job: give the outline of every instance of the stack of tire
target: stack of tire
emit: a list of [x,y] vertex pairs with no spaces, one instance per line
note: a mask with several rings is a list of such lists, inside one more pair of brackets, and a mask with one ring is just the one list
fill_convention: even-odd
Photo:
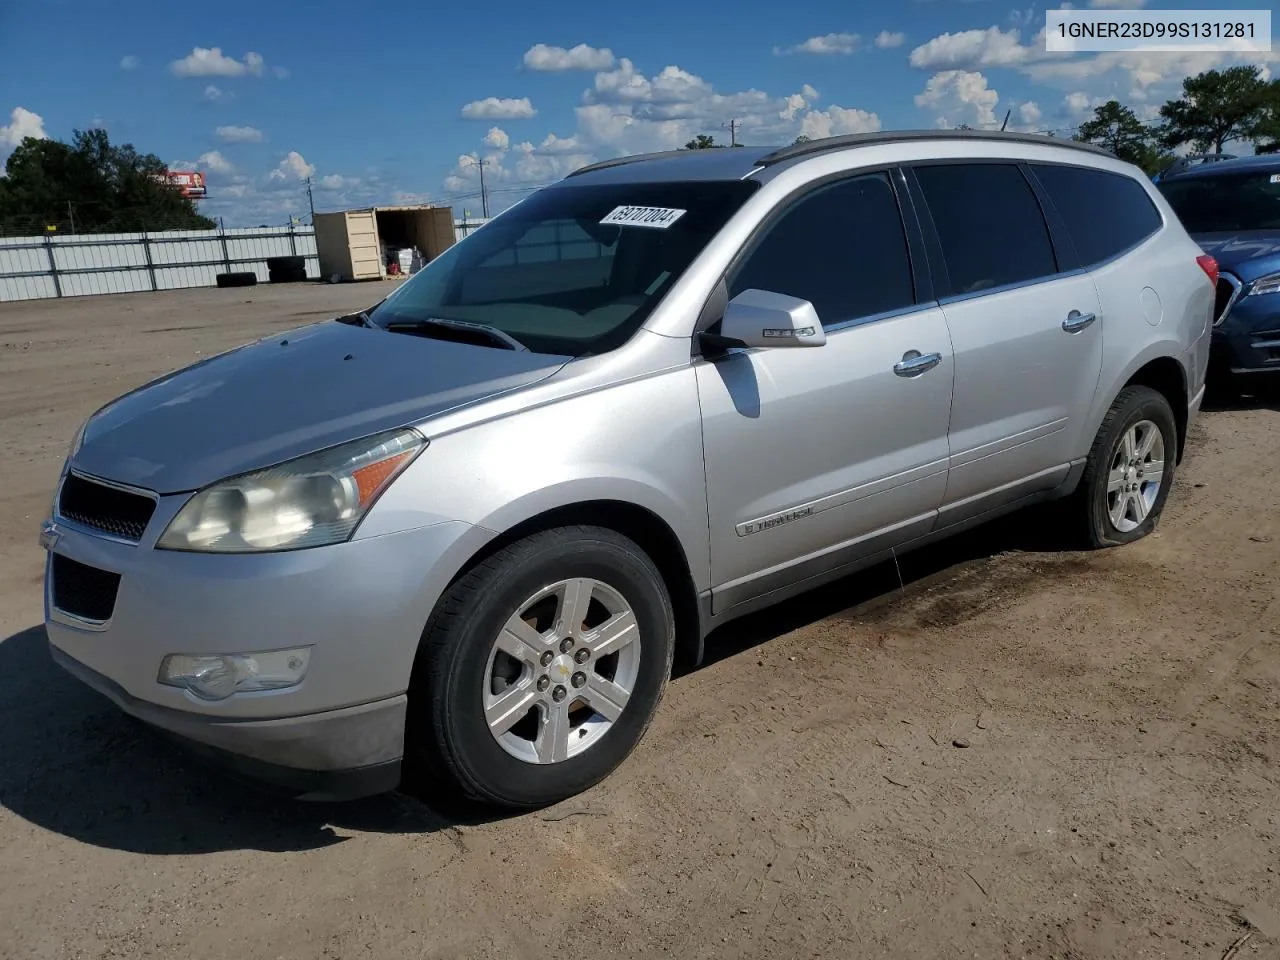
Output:
[[304,282],[307,278],[304,256],[280,256],[266,259],[271,284]]

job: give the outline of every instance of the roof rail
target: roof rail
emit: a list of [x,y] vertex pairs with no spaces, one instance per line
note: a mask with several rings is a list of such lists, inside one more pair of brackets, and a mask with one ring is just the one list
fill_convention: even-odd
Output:
[[851,134],[811,140],[781,148],[757,160],[761,166],[772,165],[796,158],[846,148],[913,141],[938,140],[961,140],[1018,143],[1063,147],[1114,158],[1113,154],[1102,148],[1091,144],[1039,134],[986,130],[909,130]]
[[567,174],[565,178],[571,177],[595,171],[632,163],[686,154],[688,150],[669,150],[665,151],[628,155],[617,157],[585,165]]

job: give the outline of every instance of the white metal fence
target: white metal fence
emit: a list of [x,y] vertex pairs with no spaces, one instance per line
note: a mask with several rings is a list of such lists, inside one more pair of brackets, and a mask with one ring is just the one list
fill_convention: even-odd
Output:
[[[136,234],[89,234],[17,238],[0,237],[0,302],[35,299],[215,286],[217,274],[225,272],[254,272],[260,282],[268,281],[268,258],[303,255],[308,279],[320,277],[313,228],[309,226],[279,227],[197,231],[170,231]],[[454,221],[458,240],[484,224],[483,220]]]

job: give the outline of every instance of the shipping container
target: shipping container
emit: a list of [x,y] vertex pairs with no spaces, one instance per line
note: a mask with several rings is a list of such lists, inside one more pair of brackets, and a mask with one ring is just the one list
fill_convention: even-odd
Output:
[[395,207],[376,207],[316,214],[314,220],[320,273],[323,278],[344,281],[379,279],[387,277],[389,261],[397,260],[400,249],[418,249],[424,263],[432,260],[455,242],[456,235],[452,209],[447,207],[399,206]]

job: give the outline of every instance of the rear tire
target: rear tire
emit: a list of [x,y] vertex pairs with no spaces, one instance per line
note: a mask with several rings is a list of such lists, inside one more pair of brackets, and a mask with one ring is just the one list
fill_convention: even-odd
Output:
[[460,577],[443,595],[425,629],[410,687],[406,749],[407,785],[434,800],[474,802],[507,809],[529,809],[551,804],[586,790],[616,770],[642,738],[656,710],[671,670],[675,636],[673,608],[661,575],[649,557],[632,541],[606,528],[575,526],[541,532],[502,548]]
[[1095,549],[1124,545],[1149,535],[1158,523],[1174,481],[1178,448],[1177,428],[1170,404],[1162,394],[1146,386],[1129,386],[1120,392],[1103,420],[1089,454],[1072,510],[1086,545]]

